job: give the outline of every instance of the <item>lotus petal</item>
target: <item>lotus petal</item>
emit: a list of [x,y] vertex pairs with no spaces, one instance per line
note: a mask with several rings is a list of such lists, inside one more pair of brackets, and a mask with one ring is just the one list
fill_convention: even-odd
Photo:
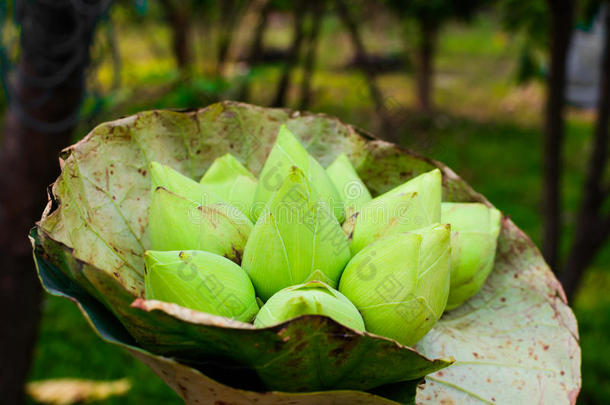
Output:
[[242,265],[252,280],[258,295],[265,301],[278,291],[286,287],[312,280],[323,281],[332,287],[337,286],[341,272],[350,258],[349,247],[339,224],[327,205],[323,203],[303,172],[298,167],[293,166],[279,189],[269,201],[254,227],[245,247]]
[[441,186],[441,172],[436,169],[419,176],[375,198],[362,206],[361,210],[348,219],[343,227],[350,239],[351,254],[355,254],[375,240],[381,237],[417,229],[440,222]]
[[501,213],[496,209],[480,203],[441,203],[441,218],[443,222],[452,225],[452,258],[451,285],[447,310],[456,308],[479,291],[487,278],[493,267],[498,236],[500,231]]
[[280,129],[275,143],[259,176],[259,181],[254,198],[253,211],[253,219],[257,219],[265,206],[282,184],[284,179],[289,173],[291,167],[296,166],[303,172],[312,185],[315,191],[328,206],[335,215],[338,221],[343,222],[345,216],[341,199],[339,194],[323,168],[307,151],[284,124]]
[[344,295],[320,281],[311,281],[307,283],[288,287],[274,294],[262,307],[254,322],[255,327],[266,327],[275,325],[303,315],[325,315],[345,326],[355,330],[364,331],[364,323],[358,310]]
[[145,260],[147,270],[145,279],[146,299],[157,300],[175,303],[184,307],[245,322],[251,321],[258,311],[258,307],[253,286],[245,272],[233,262],[219,255],[203,251],[191,250],[181,251],[146,251]]
[[358,211],[366,203],[372,200],[371,194],[359,177],[351,163],[345,154],[340,154],[335,161],[325,170],[338,192],[343,203],[346,219]]
[[232,154],[226,154],[221,157],[216,159],[201,179],[200,183],[217,194],[232,205],[236,207],[242,212],[249,216],[253,200],[257,185],[257,180]]
[[403,344],[411,346],[418,342],[434,325],[441,316],[446,304],[449,291],[450,269],[450,234],[449,227],[444,225],[436,225],[414,232],[397,234],[380,239],[360,251],[348,264],[341,278],[339,290],[354,303],[363,316],[367,331],[392,338]]
[[253,226],[247,217],[236,208],[226,203],[221,202],[208,205],[199,205],[192,201],[175,194],[159,186],[152,192],[149,216],[149,229],[150,245],[153,250],[167,251],[180,250],[202,250],[218,254],[236,262],[240,263],[243,251]]
[[157,162],[151,162],[151,192],[161,187],[175,194],[185,198],[199,205],[203,205],[212,204],[220,202],[227,202],[211,188],[200,184],[168,166]]

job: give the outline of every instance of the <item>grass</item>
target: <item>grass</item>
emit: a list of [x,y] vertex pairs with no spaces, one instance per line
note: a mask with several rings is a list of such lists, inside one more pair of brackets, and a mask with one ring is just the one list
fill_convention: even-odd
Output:
[[126,396],[108,398],[104,403],[122,405],[141,403],[182,404],[181,399],[149,369],[126,351],[101,340],[91,328],[76,306],[71,302],[62,298],[49,296],[45,299],[39,341],[35,354],[34,366],[30,376],[31,381],[67,377],[97,380],[114,380],[127,377],[133,386]]
[[[539,244],[541,232],[541,114],[544,93],[540,83],[517,88],[514,82],[515,63],[521,39],[511,37],[498,29],[498,24],[486,15],[468,27],[450,26],[443,32],[436,61],[437,68],[435,97],[439,112],[432,117],[423,117],[413,112],[413,77],[397,73],[383,75],[378,82],[402,123],[392,135],[420,153],[445,162],[512,219]],[[140,403],[180,403],[178,397],[144,366],[125,352],[100,340],[91,330],[73,304],[60,298],[46,297],[43,317],[31,380],[64,377],[107,379],[130,378],[134,386],[127,395],[107,400],[107,404]],[[220,90],[231,92],[228,83],[197,77],[191,85],[180,85],[168,51],[168,31],[158,26],[146,26],[156,34],[154,47],[141,28],[118,26],[123,60],[123,88],[110,91],[111,67],[108,58],[101,59],[94,73],[96,88],[103,96],[103,109],[80,127],[79,136],[98,122],[144,109],[159,107],[197,107],[209,103]],[[610,299],[607,292],[610,287],[610,250],[607,245],[587,276],[573,306],[579,322],[583,355],[583,391],[578,403],[588,404],[610,403],[610,354],[604,349],[610,345]],[[378,133],[380,126],[367,92],[366,82],[360,72],[339,70],[351,56],[349,41],[337,20],[332,18],[325,21],[319,61],[314,79],[314,104],[310,109],[338,116],[345,121]],[[569,112],[565,153],[566,171],[562,187],[565,199],[565,234],[570,235],[580,195],[583,169],[587,160],[592,124],[592,115],[576,111]],[[273,96],[279,70],[276,66],[258,69],[252,87],[253,103],[267,105]],[[378,51],[399,51],[402,46],[400,30],[391,27],[392,37],[388,38],[384,30],[367,27],[365,38],[367,46]],[[268,43],[285,44],[290,24],[278,19],[267,37]],[[296,106],[298,102],[297,85],[290,92],[290,104]],[[206,54],[199,40],[197,54]],[[208,66],[210,62],[202,59],[198,64]]]

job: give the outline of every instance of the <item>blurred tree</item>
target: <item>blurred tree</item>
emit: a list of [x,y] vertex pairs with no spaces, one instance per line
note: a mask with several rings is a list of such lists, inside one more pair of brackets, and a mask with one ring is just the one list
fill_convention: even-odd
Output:
[[[15,74],[8,80],[7,93],[9,108],[5,118],[0,156],[0,223],[0,316],[5,326],[0,337],[0,356],[3,365],[0,369],[0,398],[3,403],[18,404],[24,402],[23,387],[29,367],[36,336],[40,307],[40,285],[35,273],[27,233],[40,214],[46,200],[44,190],[56,177],[59,169],[57,160],[60,149],[69,143],[71,131],[76,123],[85,85],[85,74],[93,31],[100,16],[105,12],[110,0],[65,1],[19,0],[16,12],[21,28],[21,52]],[[4,57],[3,74],[7,74]]]
[[166,19],[171,29],[172,35],[172,50],[176,60],[177,65],[183,75],[188,76],[193,63],[191,25],[192,11],[191,7],[192,5],[190,1],[180,0],[160,0],[161,5]]
[[564,135],[564,118],[567,56],[574,23],[575,4],[573,0],[547,0],[550,21],[548,36],[550,41],[549,56],[549,70],[547,80],[547,90],[544,131],[544,153],[543,160],[544,172],[543,195],[544,230],[543,239],[543,253],[551,268],[556,269],[558,265],[559,249],[562,229],[561,224],[561,210],[562,200],[560,190],[562,165],[561,160]]
[[106,34],[109,50],[110,55],[112,60],[112,64],[113,76],[111,87],[114,91],[120,88],[122,83],[121,78],[122,65],[122,61],[114,23],[109,17],[105,25],[106,30]]
[[584,272],[591,264],[600,248],[605,244],[610,235],[610,215],[607,211],[607,206],[610,195],[610,187],[605,176],[608,165],[608,160],[610,113],[610,10],[605,8],[605,44],[602,58],[600,95],[597,110],[597,119],[582,195],[580,206],[576,219],[574,237],[562,272],[560,278],[568,298],[572,298],[580,285]]
[[548,74],[546,78],[547,89],[544,128],[542,205],[544,225],[543,232],[543,253],[548,264],[558,275],[568,298],[572,299],[579,286],[585,271],[591,264],[599,250],[610,236],[610,215],[603,212],[610,193],[610,186],[604,183],[604,174],[607,167],[609,113],[610,109],[610,28],[610,12],[605,13],[606,36],[601,71],[601,85],[595,132],[581,197],[581,201],[574,225],[574,236],[570,242],[566,260],[560,260],[563,209],[561,188],[562,180],[564,132],[564,114],[566,94],[567,58],[573,31],[577,20],[590,21],[602,4],[608,5],[608,1],[588,0],[577,2],[573,0],[534,0],[527,2],[516,0],[503,0],[502,13],[507,28],[513,31],[523,31],[528,37],[528,46],[548,49]]
[[317,47],[321,24],[324,14],[324,10],[325,4],[324,0],[311,0],[311,22],[306,39],[306,52],[303,64],[303,77],[301,85],[301,94],[300,109],[305,110],[309,107],[311,100],[311,86],[312,78],[315,67]]
[[[344,0],[335,0],[336,9],[349,34],[351,42],[356,54],[355,59],[360,60],[368,60],[369,58],[361,36],[358,21],[353,12],[355,7],[349,7]],[[385,133],[389,129],[389,125],[385,116],[384,100],[381,92],[376,83],[376,73],[369,63],[365,63],[363,68],[370,96],[374,102],[377,113],[381,115]],[[385,136],[389,136],[388,132]]]
[[[305,48],[305,56],[303,62],[303,79],[301,83],[301,108],[305,108],[309,104],[310,96],[311,77],[313,73],[319,31],[324,14],[325,0],[316,0],[299,2],[295,5],[284,0],[271,0],[263,3],[259,9],[259,15],[248,51],[244,59],[251,68],[261,63],[277,61],[282,61],[283,65],[275,97],[271,104],[275,106],[284,106],[290,86],[292,72],[299,62],[300,49]],[[291,44],[287,51],[279,50],[265,50],[263,43],[264,36],[267,28],[270,14],[275,11],[291,13],[294,21],[293,28],[293,36]],[[249,86],[250,78],[246,76],[239,93],[239,100],[245,100],[249,99]],[[310,25],[306,25],[308,19]]]
[[538,47],[548,50],[548,71],[543,143],[543,159],[544,166],[543,175],[542,206],[544,227],[543,231],[542,248],[546,261],[554,271],[558,271],[559,249],[562,231],[561,217],[562,197],[560,190],[562,165],[561,161],[564,132],[564,117],[567,55],[575,19],[575,0],[535,0],[527,2],[516,0],[504,0],[501,7],[503,19],[507,29],[514,32],[523,32],[527,38],[524,52],[531,53],[531,48]]
[[[245,58],[246,62],[250,68],[261,62],[261,56],[263,52],[263,43],[264,37],[268,24],[269,16],[274,6],[274,1],[267,1],[261,8],[258,19],[249,49]],[[242,84],[238,98],[243,101],[247,101],[250,96],[249,92],[250,88],[249,77],[246,77]]]
[[439,32],[450,19],[460,19],[464,20],[469,18],[484,5],[488,3],[488,0],[386,0],[391,9],[408,22],[416,25],[418,33],[417,44],[417,67],[416,71],[417,83],[417,97],[419,109],[427,113],[433,109],[433,90],[434,58],[437,46]]
[[298,0],[293,11],[293,16],[294,20],[293,27],[293,37],[287,60],[285,62],[275,96],[271,106],[277,107],[281,107],[286,105],[287,94],[290,86],[290,80],[291,74],[298,61],[299,55],[304,37],[304,19],[308,10],[308,0]]
[[225,0],[221,2],[212,0],[159,0],[163,14],[170,27],[172,35],[172,50],[178,67],[183,75],[188,77],[192,72],[194,61],[193,25],[196,20],[202,26],[202,32],[209,34],[213,28],[216,33],[216,74],[222,77],[235,33],[250,1],[246,0]]
[[522,79],[526,82],[530,77],[524,72],[531,61],[532,48],[539,47],[548,51],[548,71],[543,143],[543,175],[542,206],[544,226],[543,230],[542,249],[547,262],[553,270],[557,271],[561,230],[561,212],[562,200],[560,191],[561,175],[561,159],[564,134],[564,116],[567,55],[574,22],[575,5],[573,0],[536,0],[525,2],[517,0],[504,0],[501,4],[502,17],[506,28],[511,31],[524,33],[527,39],[524,46],[521,69],[524,73]]
[[541,77],[540,72],[540,64],[536,56],[538,50],[545,51],[548,49],[548,39],[549,19],[550,15],[545,0],[532,0],[528,1],[514,0],[502,0],[499,4],[499,10],[505,29],[510,32],[521,33],[524,39],[520,53],[518,64],[517,79],[518,83],[524,83],[530,80]]
[[224,74],[225,66],[234,35],[237,28],[246,8],[248,1],[244,0],[223,0],[220,4],[219,33],[217,56],[217,72],[220,76]]

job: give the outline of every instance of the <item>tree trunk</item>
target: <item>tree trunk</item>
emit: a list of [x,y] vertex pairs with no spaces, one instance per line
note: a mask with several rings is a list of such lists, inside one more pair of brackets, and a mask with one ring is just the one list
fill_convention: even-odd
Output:
[[551,41],[550,52],[550,69],[547,81],[547,94],[544,131],[543,164],[544,168],[543,201],[544,232],[543,237],[543,254],[551,269],[557,270],[559,252],[561,228],[561,195],[560,191],[561,177],[562,146],[564,135],[564,117],[566,69],[566,59],[572,31],[573,24],[574,4],[573,0],[547,0],[551,17],[551,24],[549,36]]
[[186,9],[186,8],[181,7],[174,19],[172,23],[172,45],[179,69],[183,72],[187,73],[191,66],[192,62],[192,54],[190,30],[190,18]]
[[607,195],[602,183],[608,157],[610,113],[610,28],[610,12],[606,12],[605,21],[607,27],[601,72],[601,84],[597,120],[589,164],[585,181],[582,200],[577,217],[575,236],[567,260],[560,278],[568,299],[572,299],[580,284],[585,271],[590,265],[610,234],[610,218],[605,218],[601,208]]
[[438,33],[438,28],[433,25],[420,22],[419,27],[420,34],[418,52],[417,83],[417,92],[418,106],[420,110],[425,113],[429,113],[433,108],[433,101],[432,97],[433,91],[434,59],[436,48]]
[[[337,10],[350,35],[351,42],[355,49],[356,55],[356,60],[368,60],[368,56],[360,35],[357,22],[351,14],[349,9],[344,0],[334,0],[337,6]],[[368,68],[369,64],[367,62],[363,71],[365,75],[370,96],[374,103],[378,114],[381,114],[385,127],[385,114],[383,96],[376,84],[375,73],[373,69]]]
[[122,65],[122,61],[120,51],[120,47],[116,36],[116,32],[113,21],[109,20],[107,24],[107,39],[109,44],[110,52],[112,60],[112,64],[113,76],[111,88],[114,90],[118,90],[121,86],[122,81],[121,79]]
[[31,362],[31,357],[36,338],[40,309],[41,290],[35,271],[27,233],[39,217],[46,201],[46,187],[58,176],[58,152],[69,143],[71,130],[76,122],[84,88],[84,76],[93,29],[102,10],[102,1],[87,5],[87,10],[76,10],[70,2],[54,5],[48,2],[23,0],[18,3],[18,16],[22,27],[21,36],[22,53],[17,67],[18,71],[9,87],[9,109],[6,114],[0,156],[0,256],[0,318],[4,323],[3,332],[0,336],[0,356],[3,366],[0,370],[0,396],[5,403],[15,404],[24,403],[23,388]]
[[304,36],[303,26],[304,18],[307,9],[306,5],[308,0],[300,0],[298,3],[294,13],[294,25],[293,40],[290,48],[288,60],[285,63],[274,100],[271,105],[274,107],[282,107],[286,105],[287,94],[290,87],[290,80],[292,71],[297,63]]
[[183,0],[171,1],[173,0],[162,0],[161,3],[172,32],[172,51],[181,74],[188,75],[193,61],[192,57],[191,28],[190,10]]
[[269,0],[264,6],[261,11],[258,23],[255,31],[254,38],[248,57],[248,63],[253,64],[259,62],[259,58],[263,50],[264,35],[265,35],[268,24],[269,16],[271,12],[273,3]]
[[221,4],[221,19],[220,34],[218,46],[217,63],[217,73],[223,76],[229,51],[237,24],[239,20],[240,10],[240,5],[238,0],[223,0]]
[[[263,7],[260,13],[259,20],[257,24],[251,45],[247,57],[247,61],[250,70],[259,62],[261,53],[262,53],[263,49],[264,36],[268,25],[268,21],[272,8],[272,1],[268,1]],[[250,84],[248,78],[246,78],[242,85],[238,96],[240,101],[248,101],[250,97]]]
[[304,68],[303,78],[301,86],[301,98],[300,109],[304,110],[309,107],[311,100],[311,86],[312,78],[315,66],[317,46],[320,28],[323,17],[323,4],[322,0],[314,0],[312,3],[312,25],[307,38],[308,47],[304,63]]
[[593,222],[591,218],[581,214],[579,217],[580,222],[576,231],[575,238],[571,245],[571,249],[562,272],[559,277],[568,301],[571,302],[580,285],[586,269],[590,266],[598,253],[608,239],[609,229],[608,223],[602,224],[597,222]]

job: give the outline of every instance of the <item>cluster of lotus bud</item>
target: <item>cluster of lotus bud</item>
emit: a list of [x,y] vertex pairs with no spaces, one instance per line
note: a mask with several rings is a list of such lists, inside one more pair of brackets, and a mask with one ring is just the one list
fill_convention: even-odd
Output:
[[437,169],[422,174],[393,189],[373,198],[347,156],[341,155],[325,170],[286,127],[282,127],[258,179],[232,155],[218,157],[199,183],[162,164],[152,162],[149,225],[150,251],[146,252],[146,297],[245,322],[253,322],[256,327],[269,327],[303,315],[323,315],[355,331],[364,331],[391,338],[405,345],[413,345],[433,327],[445,310],[456,308],[478,292],[492,269],[501,216],[497,210],[478,203],[442,203],[442,173]]

